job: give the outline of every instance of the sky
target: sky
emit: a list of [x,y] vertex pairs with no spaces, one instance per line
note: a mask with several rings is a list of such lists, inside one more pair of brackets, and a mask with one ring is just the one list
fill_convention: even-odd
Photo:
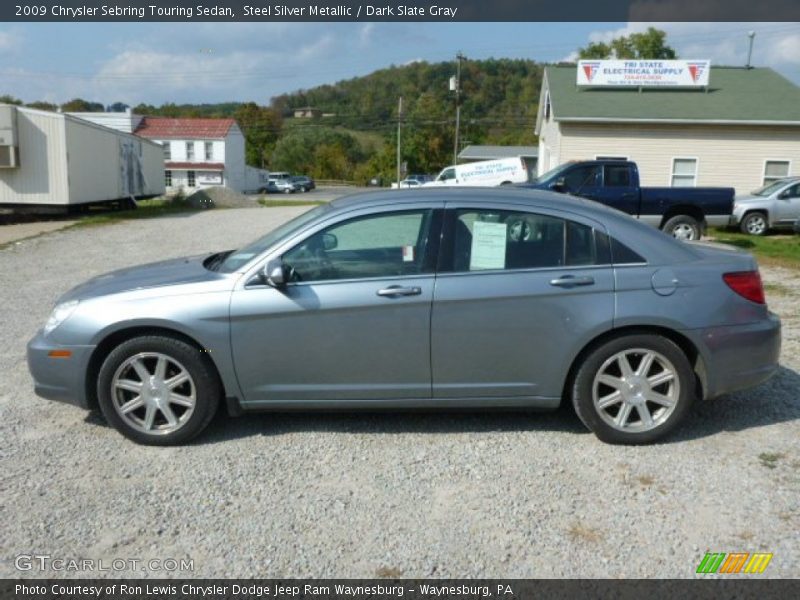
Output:
[[108,104],[119,101],[127,104],[202,103],[251,100],[266,105],[273,96],[366,74],[380,68],[423,60],[430,62],[453,60],[459,50],[469,58],[525,58],[545,62],[575,59],[575,50],[591,41],[603,41],[653,25],[668,32],[668,41],[683,59],[712,59],[712,64],[745,65],[749,31],[756,31],[752,65],[769,66],[800,86],[800,23],[323,23],[0,23],[0,95],[9,94],[28,102],[38,99],[59,104],[76,97]]

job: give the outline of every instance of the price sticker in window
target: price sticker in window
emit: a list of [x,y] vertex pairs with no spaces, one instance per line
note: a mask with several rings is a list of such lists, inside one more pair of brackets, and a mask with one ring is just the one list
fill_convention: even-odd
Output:
[[414,262],[415,258],[415,250],[414,246],[410,245],[406,245],[402,247],[402,256],[403,262]]

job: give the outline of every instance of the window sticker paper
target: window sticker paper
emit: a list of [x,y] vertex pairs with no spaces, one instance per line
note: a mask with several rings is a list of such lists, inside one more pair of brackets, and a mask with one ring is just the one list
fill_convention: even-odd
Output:
[[505,269],[507,226],[503,223],[495,223],[476,221],[473,225],[470,264],[470,270]]

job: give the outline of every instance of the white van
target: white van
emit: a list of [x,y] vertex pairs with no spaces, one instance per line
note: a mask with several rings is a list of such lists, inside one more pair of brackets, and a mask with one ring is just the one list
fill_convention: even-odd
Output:
[[528,182],[531,178],[526,164],[522,156],[500,159],[474,162],[451,166],[442,170],[435,180],[424,184],[426,186],[470,186],[487,187]]

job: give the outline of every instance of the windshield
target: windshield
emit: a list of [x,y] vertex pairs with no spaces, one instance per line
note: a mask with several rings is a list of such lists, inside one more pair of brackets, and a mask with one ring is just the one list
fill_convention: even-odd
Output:
[[760,196],[770,196],[788,183],[790,182],[786,180],[777,180],[765,185],[762,187],[752,192],[753,195]]
[[567,163],[558,166],[544,173],[540,176],[534,179],[533,182],[540,183],[546,182],[551,179],[555,179],[557,175],[569,166],[571,165]]
[[231,273],[236,271],[269,248],[283,237],[302,227],[329,209],[329,204],[318,206],[287,222],[246,246],[229,254],[220,264],[216,270],[225,273]]

